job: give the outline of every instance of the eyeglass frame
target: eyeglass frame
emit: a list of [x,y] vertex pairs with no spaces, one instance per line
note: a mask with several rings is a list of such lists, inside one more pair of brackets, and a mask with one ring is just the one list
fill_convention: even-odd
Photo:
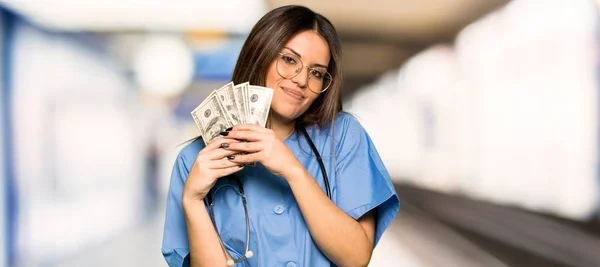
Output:
[[[277,62],[276,63],[276,70],[278,74],[279,75],[283,78],[287,79],[291,79],[298,76],[302,71],[305,67],[308,71],[307,75],[309,80],[312,76],[309,70],[316,70],[315,68],[310,66],[310,65],[305,66],[305,65],[301,59],[296,55],[291,53],[287,53],[279,52],[278,55],[279,57],[276,58]],[[302,66],[302,67],[296,69],[294,75],[290,77],[286,77],[282,75],[279,69],[279,61],[283,55],[288,56],[290,56],[298,59],[298,60]],[[307,82],[307,86],[311,92],[318,94],[323,93],[328,90],[331,86],[333,82],[333,76],[326,70],[325,69],[325,74],[330,76],[330,81],[327,87],[319,92],[315,92],[312,88],[311,89],[308,80]]]

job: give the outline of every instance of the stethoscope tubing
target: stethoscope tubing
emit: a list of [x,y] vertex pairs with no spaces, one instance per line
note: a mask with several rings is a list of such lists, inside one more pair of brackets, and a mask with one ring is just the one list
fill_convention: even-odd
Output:
[[[250,232],[250,228],[249,215],[247,207],[247,203],[243,187],[243,186],[238,176],[232,175],[238,186],[245,214],[246,234],[245,254],[240,258],[236,259],[232,257],[228,250],[225,248],[221,239],[220,244],[229,257],[228,265],[238,263],[252,257],[253,253],[249,250]],[[316,157],[324,180],[325,190],[328,198],[332,199],[328,176],[322,158],[310,136],[304,127],[298,127],[309,144]],[[220,240],[220,236],[217,225],[215,221],[214,210],[214,204],[212,194],[214,194],[214,190],[212,188],[207,195],[206,199],[209,209],[211,221],[216,232]]]

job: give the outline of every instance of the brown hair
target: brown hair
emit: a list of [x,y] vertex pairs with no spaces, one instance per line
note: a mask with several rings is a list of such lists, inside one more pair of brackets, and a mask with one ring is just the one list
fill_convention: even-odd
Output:
[[324,127],[329,122],[333,122],[337,113],[342,110],[341,94],[342,80],[342,57],[341,44],[335,28],[327,18],[303,6],[290,5],[280,7],[272,10],[263,16],[254,26],[246,40],[241,51],[233,73],[232,81],[236,84],[248,81],[252,85],[265,86],[266,75],[270,65],[283,47],[292,37],[301,32],[308,30],[313,30],[325,39],[329,47],[331,57],[328,67],[328,71],[332,76],[333,81],[328,90],[320,94],[304,114],[297,118],[296,125],[304,127],[314,124]]

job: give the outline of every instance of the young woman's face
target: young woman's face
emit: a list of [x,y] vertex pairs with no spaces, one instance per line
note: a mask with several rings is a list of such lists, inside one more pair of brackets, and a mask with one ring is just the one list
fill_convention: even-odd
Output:
[[[309,71],[307,66],[311,67],[311,74],[316,75],[327,70],[330,59],[330,52],[327,42],[317,33],[313,31],[304,31],[297,34],[286,43],[280,52],[283,56],[278,55],[274,61],[270,64],[266,77],[266,87],[274,89],[271,109],[272,115],[277,117],[285,121],[291,121],[301,116],[310,106],[320,94],[320,88],[315,85],[314,78],[311,77],[312,81],[309,81]],[[286,75],[283,64],[288,64],[288,68],[293,64],[300,66],[304,66],[296,76],[289,78],[282,77],[282,75],[291,76]],[[294,62],[299,59],[301,62]]]

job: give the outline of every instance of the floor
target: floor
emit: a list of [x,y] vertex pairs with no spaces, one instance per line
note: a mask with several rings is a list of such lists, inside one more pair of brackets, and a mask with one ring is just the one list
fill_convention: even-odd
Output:
[[[410,267],[420,267],[457,266],[466,267],[473,266],[500,267],[507,266],[468,241],[452,230],[437,222],[415,212],[402,210],[382,238],[375,250],[369,267],[401,266]],[[76,267],[135,266],[156,267],[167,266],[162,257],[160,250],[163,222],[163,212],[157,212],[155,216],[151,218],[147,224],[125,231],[106,242],[87,249],[75,257],[64,259],[52,266],[58,267]]]

